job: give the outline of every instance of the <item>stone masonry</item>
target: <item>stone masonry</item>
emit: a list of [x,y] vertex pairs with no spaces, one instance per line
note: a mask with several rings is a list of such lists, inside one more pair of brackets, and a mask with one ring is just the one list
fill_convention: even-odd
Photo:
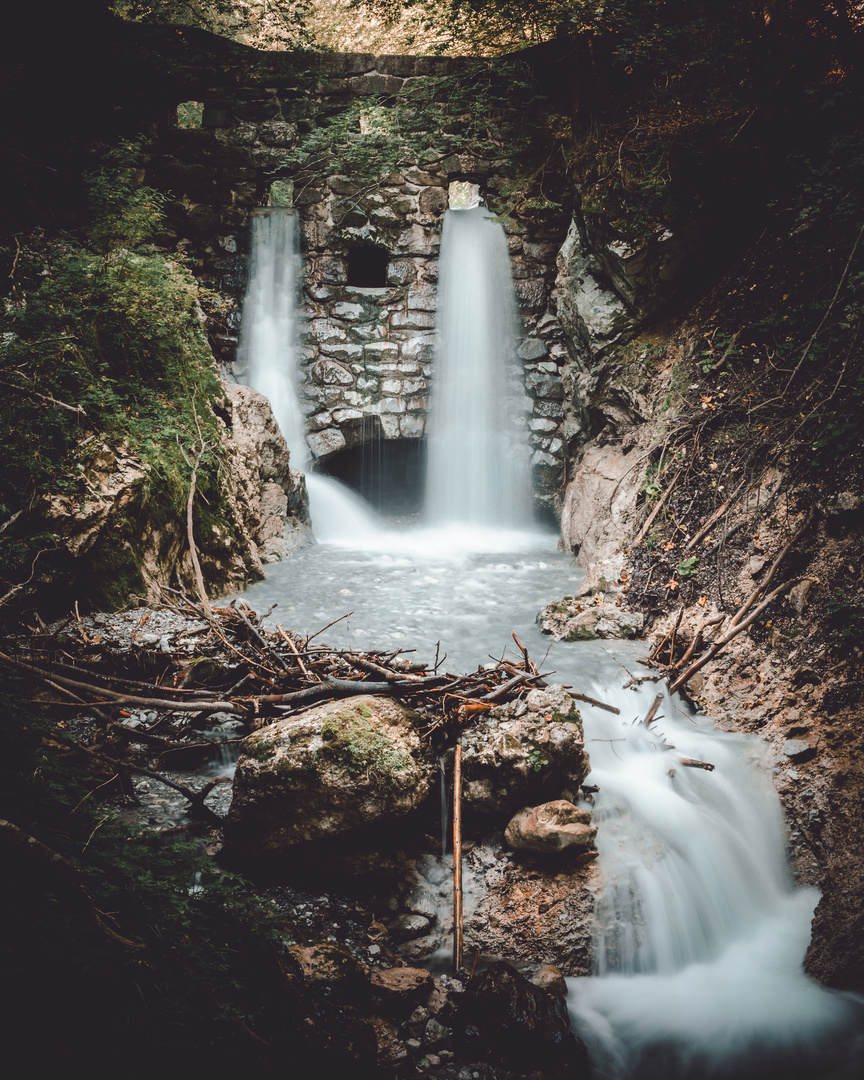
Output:
[[[304,274],[302,302],[305,330],[302,353],[308,442],[318,459],[379,439],[423,438],[435,341],[437,259],[449,181],[469,177],[482,185],[494,210],[496,193],[507,180],[496,171],[500,163],[455,155],[425,169],[420,162],[373,189],[361,189],[355,177],[323,176],[295,190],[294,205],[300,217]],[[203,126],[198,128],[157,127],[151,147],[148,180],[172,191],[167,240],[188,253],[199,276],[229,300],[228,314],[210,320],[211,337],[222,365],[240,381],[235,355],[248,248],[248,214],[255,206],[266,205],[272,179],[292,179],[284,157],[302,134],[358,97],[376,103],[420,75],[457,72],[460,59],[333,54],[286,63],[284,77],[268,72],[270,85],[213,90],[204,95]],[[534,214],[506,225],[523,332],[519,352],[532,411],[529,422],[537,496],[551,507],[559,508],[564,465],[562,369],[569,359],[563,332],[555,314],[556,260],[570,220],[563,212]],[[384,278],[373,285],[351,285],[351,264],[358,250],[378,249]]]

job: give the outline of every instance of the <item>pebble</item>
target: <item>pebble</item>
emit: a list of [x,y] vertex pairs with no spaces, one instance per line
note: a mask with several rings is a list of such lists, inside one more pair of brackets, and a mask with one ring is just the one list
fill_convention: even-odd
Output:
[[367,952],[372,956],[378,956],[381,952],[381,948],[378,944],[374,944],[368,947]]

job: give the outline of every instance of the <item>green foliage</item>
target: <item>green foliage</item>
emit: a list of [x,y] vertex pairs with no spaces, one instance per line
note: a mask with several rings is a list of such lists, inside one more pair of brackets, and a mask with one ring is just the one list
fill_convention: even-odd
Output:
[[826,605],[832,628],[828,638],[829,644],[842,653],[850,652],[853,647],[858,646],[864,641],[864,604],[859,599],[849,596],[843,589],[835,589]]
[[544,751],[537,745],[531,745],[528,755],[529,767],[535,771],[540,771],[550,763],[545,755]]
[[700,561],[699,556],[691,556],[682,560],[678,565],[677,571],[679,576],[683,579],[690,578],[696,574]]
[[[0,430],[0,450],[6,466],[0,478],[0,513],[4,520],[21,509],[25,512],[0,538],[0,574],[12,581],[21,578],[21,567],[52,542],[42,523],[45,501],[49,495],[79,504],[98,493],[99,478],[116,474],[118,457],[134,462],[144,471],[125,521],[118,524],[117,546],[107,545],[104,554],[118,580],[95,573],[92,594],[97,602],[118,604],[140,583],[135,552],[145,521],[154,528],[180,517],[187,497],[190,472],[187,459],[200,436],[217,447],[220,433],[210,404],[222,396],[203,328],[200,288],[182,262],[140,246],[160,224],[163,196],[136,184],[137,141],[124,141],[88,176],[93,216],[88,233],[99,254],[70,236],[53,242],[37,235],[22,249],[16,269],[17,304],[7,305],[0,374],[6,390],[6,422]],[[201,526],[206,516],[219,523],[224,512],[219,491],[219,460],[213,456],[203,463],[198,486],[209,503],[195,508]]]
[[85,175],[91,209],[90,240],[96,250],[105,253],[114,248],[134,248],[151,238],[161,224],[167,195],[140,183],[139,160],[143,138],[133,140],[124,140],[106,153],[99,167]]

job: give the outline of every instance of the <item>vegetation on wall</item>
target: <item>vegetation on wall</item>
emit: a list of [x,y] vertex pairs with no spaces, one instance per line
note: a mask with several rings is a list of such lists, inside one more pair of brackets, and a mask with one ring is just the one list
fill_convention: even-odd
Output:
[[[6,403],[6,421],[0,429],[0,451],[6,466],[0,478],[0,572],[5,596],[26,583],[37,587],[44,568],[68,566],[49,521],[48,502],[59,497],[70,515],[100,495],[99,474],[116,475],[118,455],[139,465],[142,475],[115,542],[91,554],[90,581],[79,598],[113,607],[142,585],[138,568],[144,524],[153,529],[182,519],[191,473],[188,463],[201,436],[212,448],[220,445],[213,405],[222,394],[202,325],[201,290],[181,261],[145,245],[160,221],[165,195],[138,183],[136,141],[126,141],[109,151],[86,179],[92,205],[89,224],[83,235],[16,237],[2,351],[2,378]],[[197,484],[204,497],[197,505],[199,535],[206,539],[222,515],[217,455],[203,460]]]

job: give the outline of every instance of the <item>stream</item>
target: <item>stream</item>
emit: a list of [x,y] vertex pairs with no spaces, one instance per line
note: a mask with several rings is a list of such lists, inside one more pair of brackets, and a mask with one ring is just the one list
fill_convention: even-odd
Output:
[[[390,529],[366,515],[354,496],[331,479],[309,476],[313,529],[321,542],[268,569],[268,577],[243,595],[258,613],[278,604],[270,620],[339,648],[415,650],[418,659],[461,673],[515,651],[514,630],[548,679],[619,708],[619,716],[580,703],[589,755],[602,886],[595,913],[595,976],[568,980],[572,1026],[588,1046],[596,1080],[686,1080],[776,1077],[805,1080],[855,1080],[862,1074],[864,1000],[825,990],[802,973],[817,891],[795,889],[786,861],[784,825],[766,748],[758,739],[721,733],[668,695],[650,728],[642,723],[657,692],[657,683],[622,688],[638,671],[645,644],[598,641],[550,644],[534,623],[542,604],[573,592],[581,575],[550,533],[513,530],[529,518],[524,500],[525,426],[511,388],[517,383],[515,313],[505,233],[483,207],[445,214],[438,293],[438,337],[429,421],[430,454],[425,521],[437,527]],[[252,266],[240,337],[251,384],[268,394],[297,465],[309,461],[297,392],[296,315],[289,298],[291,269],[301,267],[292,212],[274,209],[253,216]],[[684,767],[682,757],[709,767]]]
[[[802,974],[816,891],[795,889],[787,867],[781,807],[771,783],[768,750],[758,739],[719,732],[704,718],[667,699],[650,730],[641,723],[658,689],[654,683],[623,690],[645,650],[643,642],[550,643],[537,629],[534,616],[545,601],[572,592],[582,574],[548,534],[485,533],[480,530],[418,530],[380,533],[361,547],[333,543],[314,546],[269,569],[267,580],[250,588],[243,596],[258,612],[278,603],[270,621],[311,634],[332,622],[321,639],[340,648],[416,649],[417,659],[443,658],[446,671],[468,671],[503,654],[519,657],[510,633],[515,630],[548,679],[621,708],[619,717],[580,703],[593,770],[586,783],[598,786],[593,808],[604,888],[597,907],[594,978],[568,979],[573,1026],[589,1047],[598,1078],[782,1076],[852,1080],[860,1075],[862,1001],[826,990]],[[675,755],[712,763],[715,770],[676,767]]]

